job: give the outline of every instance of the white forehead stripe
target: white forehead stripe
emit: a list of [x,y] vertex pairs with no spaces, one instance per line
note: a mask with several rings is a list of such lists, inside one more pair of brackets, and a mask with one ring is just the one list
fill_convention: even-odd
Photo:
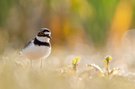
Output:
[[45,32],[45,34],[49,34],[50,36],[51,32]]

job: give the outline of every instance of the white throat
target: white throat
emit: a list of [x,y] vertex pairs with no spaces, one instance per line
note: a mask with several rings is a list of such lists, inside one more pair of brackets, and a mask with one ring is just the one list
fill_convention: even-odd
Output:
[[37,40],[41,41],[42,42],[50,42],[50,38],[44,37],[42,37],[36,36]]

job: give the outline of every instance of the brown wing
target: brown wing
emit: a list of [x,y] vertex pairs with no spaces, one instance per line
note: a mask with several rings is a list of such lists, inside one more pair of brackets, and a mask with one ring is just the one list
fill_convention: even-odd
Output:
[[24,49],[29,46],[31,45],[32,41],[29,41],[24,47]]

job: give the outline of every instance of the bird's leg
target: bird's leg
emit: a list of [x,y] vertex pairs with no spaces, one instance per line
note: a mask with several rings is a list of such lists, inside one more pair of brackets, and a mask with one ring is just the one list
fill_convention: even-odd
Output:
[[32,61],[33,62],[34,61],[30,60],[31,64],[31,69],[33,65]]
[[40,68],[43,68],[43,65],[42,60],[44,59],[41,59]]

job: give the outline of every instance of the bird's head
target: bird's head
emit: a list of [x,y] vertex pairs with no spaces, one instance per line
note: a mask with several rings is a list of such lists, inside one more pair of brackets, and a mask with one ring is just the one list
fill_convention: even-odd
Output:
[[42,29],[38,32],[37,36],[37,40],[38,39],[41,41],[49,41],[51,38],[51,31],[47,28],[40,28]]

